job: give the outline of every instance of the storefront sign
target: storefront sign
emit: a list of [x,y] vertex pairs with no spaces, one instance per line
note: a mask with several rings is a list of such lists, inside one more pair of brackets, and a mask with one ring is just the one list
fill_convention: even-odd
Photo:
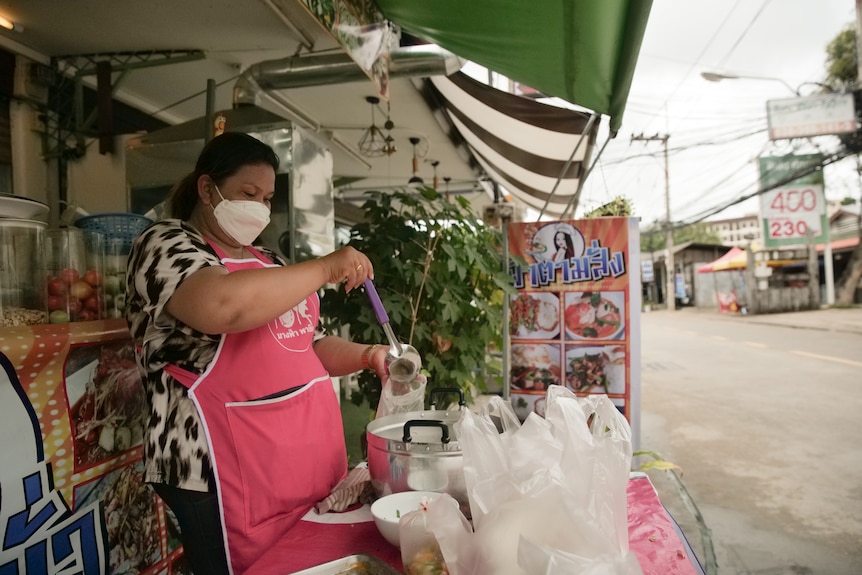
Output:
[[0,575],[52,575],[71,574],[94,575],[128,573],[186,573],[176,521],[141,477],[141,432],[146,411],[139,371],[133,359],[133,347],[124,319],[0,329],[0,432],[3,454],[0,469]]
[[525,418],[532,410],[543,416],[546,390],[549,385],[564,385],[579,395],[606,394],[629,420],[635,435],[639,416],[640,308],[639,235],[637,218],[601,217],[584,220],[508,224],[508,239],[511,253],[510,274],[519,293],[510,300],[510,394],[518,417]]
[[817,170],[787,182],[793,175],[806,172],[813,166],[819,166],[821,162],[821,155],[790,155],[779,157],[760,157],[760,188],[769,188],[778,182],[782,184],[760,195],[760,209],[763,222],[764,247],[771,248],[787,245],[805,244],[811,236],[817,242],[825,242],[826,222],[823,176],[822,170]]
[[641,263],[641,280],[643,283],[647,283],[655,281],[655,278],[653,262],[650,260],[643,260]]
[[854,132],[856,128],[854,99],[851,93],[844,94],[824,94],[812,96],[767,101],[767,109],[770,139],[775,140]]

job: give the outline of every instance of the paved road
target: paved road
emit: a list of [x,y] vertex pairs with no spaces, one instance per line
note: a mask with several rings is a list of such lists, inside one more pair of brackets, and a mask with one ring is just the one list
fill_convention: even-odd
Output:
[[[691,310],[650,312],[642,315],[642,449],[655,450],[682,468],[682,478],[711,531],[720,575],[845,575],[862,573],[862,322],[862,308],[763,316],[731,317]],[[701,559],[705,555],[693,516],[664,472],[650,472],[664,502],[682,525]]]

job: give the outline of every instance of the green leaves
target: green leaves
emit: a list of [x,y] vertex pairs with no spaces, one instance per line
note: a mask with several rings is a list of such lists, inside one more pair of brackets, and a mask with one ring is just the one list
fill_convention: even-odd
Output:
[[[368,192],[369,199],[363,206],[365,221],[352,227],[350,245],[368,255],[374,265],[375,283],[396,335],[416,347],[422,356],[430,387],[459,386],[468,396],[476,389],[485,389],[485,380],[500,378],[499,363],[489,361],[489,345],[499,346],[502,339],[502,293],[514,290],[502,263],[500,230],[486,226],[471,212],[469,202],[459,196],[450,202],[430,187],[418,191]],[[359,289],[345,296],[342,290],[325,290],[320,309],[327,329],[337,331],[347,326],[354,341],[383,342],[385,337],[371,310],[366,295]],[[359,405],[365,398],[373,408],[379,400],[379,383],[371,372],[359,374],[359,392],[351,399]]]

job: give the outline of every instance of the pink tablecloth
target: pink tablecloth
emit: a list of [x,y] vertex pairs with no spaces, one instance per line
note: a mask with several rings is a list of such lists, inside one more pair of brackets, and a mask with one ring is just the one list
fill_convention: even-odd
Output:
[[[246,575],[286,575],[347,556],[359,554],[373,555],[401,570],[402,566],[399,550],[385,541],[379,534],[366,509],[345,514],[327,514],[313,520],[304,520],[294,527],[282,543],[274,547],[256,561]],[[629,482],[627,492],[630,547],[638,559],[645,575],[702,575],[702,571],[684,539],[680,535],[674,522],[661,503],[648,477],[635,475]],[[336,523],[323,523],[319,521],[341,521]]]

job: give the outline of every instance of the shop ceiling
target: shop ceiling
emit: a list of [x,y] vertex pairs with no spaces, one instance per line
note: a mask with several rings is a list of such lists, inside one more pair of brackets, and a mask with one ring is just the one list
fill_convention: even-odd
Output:
[[[0,30],[0,46],[43,63],[70,61],[85,54],[93,62],[108,56],[128,63],[126,73],[113,72],[115,98],[172,125],[202,116],[207,109],[207,95],[214,110],[229,109],[233,102],[233,88],[241,72],[253,64],[299,55],[341,53],[338,43],[310,16],[298,0],[151,0],[147,2],[29,0],[10,4],[0,1],[0,10],[17,24],[18,31]],[[556,95],[608,115],[612,130],[619,126],[650,5],[650,0],[531,2],[508,2],[505,11],[491,0],[426,2],[383,0],[378,4],[387,16],[408,31],[549,94]],[[374,120],[381,128],[388,115],[395,125],[391,132],[397,152],[374,159],[358,155],[360,140],[372,121],[372,105],[366,100],[376,92],[370,80],[277,90],[277,102],[267,97],[265,108],[309,126],[331,141],[336,181],[355,183],[340,188],[343,195],[354,198],[364,190],[404,185],[413,174],[411,138],[420,138],[419,175],[429,184],[436,170],[440,184],[481,204],[488,201],[487,192],[473,192],[485,175],[464,145],[451,137],[439,112],[435,114],[412,77],[392,77],[389,101],[375,105]],[[553,35],[541,28],[561,18],[572,22]]]

